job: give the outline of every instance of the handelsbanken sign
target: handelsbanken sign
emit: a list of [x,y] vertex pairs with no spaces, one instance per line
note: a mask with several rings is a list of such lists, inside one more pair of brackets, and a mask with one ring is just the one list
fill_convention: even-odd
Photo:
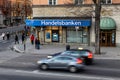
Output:
[[36,20],[26,20],[25,22],[27,27],[28,26],[90,26],[91,24],[91,20],[78,20],[72,19],[74,20],[68,19],[63,19],[65,20],[59,19],[46,19],[38,20],[40,19]]

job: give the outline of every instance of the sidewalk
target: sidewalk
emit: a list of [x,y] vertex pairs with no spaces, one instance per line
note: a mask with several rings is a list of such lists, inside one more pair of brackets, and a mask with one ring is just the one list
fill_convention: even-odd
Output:
[[[66,50],[66,45],[60,44],[62,45],[58,44],[60,45],[49,44],[41,45],[39,50],[35,49],[35,46],[31,44],[29,39],[27,39],[26,44],[26,50],[24,50],[24,45],[22,43],[18,44],[17,44],[13,46],[14,50],[20,53],[24,53],[25,55],[25,53],[30,54],[52,54]],[[101,47],[101,53],[99,56],[98,54],[94,54],[94,57],[98,59],[120,59],[120,48],[118,47]],[[90,50],[94,53],[95,52],[95,48],[92,46],[82,46],[74,45],[70,45],[70,48],[76,48],[80,47],[85,48]]]

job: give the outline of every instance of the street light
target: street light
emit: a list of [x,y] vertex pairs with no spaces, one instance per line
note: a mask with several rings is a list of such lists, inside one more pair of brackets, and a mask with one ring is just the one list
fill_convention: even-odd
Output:
[[99,42],[100,38],[100,19],[101,5],[101,0],[93,0],[93,1],[95,5],[95,54],[101,54],[100,51],[100,40]]

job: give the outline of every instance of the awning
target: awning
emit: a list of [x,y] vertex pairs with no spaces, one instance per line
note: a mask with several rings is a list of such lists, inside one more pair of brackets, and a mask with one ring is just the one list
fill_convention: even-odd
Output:
[[79,26],[83,27],[86,26],[84,27],[88,26],[87,27],[91,26],[91,20],[86,20],[72,19],[38,19],[28,20],[28,19],[25,21],[27,27],[28,26]]
[[102,29],[106,30],[107,29],[108,30],[112,29],[116,29],[116,21],[115,23],[114,19],[107,17],[103,17],[102,19],[101,17],[100,24],[100,29]]

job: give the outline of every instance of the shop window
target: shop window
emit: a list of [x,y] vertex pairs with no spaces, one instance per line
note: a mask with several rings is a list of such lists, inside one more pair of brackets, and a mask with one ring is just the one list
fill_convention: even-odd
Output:
[[76,31],[75,27],[71,27],[73,28],[67,28],[67,42],[72,43],[80,43],[87,44],[88,42],[88,30],[86,30],[86,28],[79,27],[78,31],[77,29]]

